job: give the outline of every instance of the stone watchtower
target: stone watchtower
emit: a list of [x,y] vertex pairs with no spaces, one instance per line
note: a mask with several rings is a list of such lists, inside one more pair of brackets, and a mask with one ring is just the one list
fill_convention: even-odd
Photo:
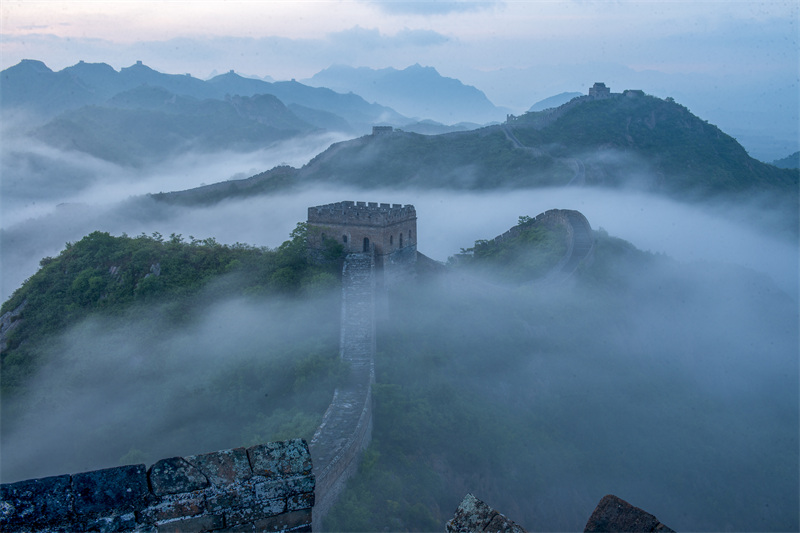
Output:
[[376,269],[383,273],[384,279],[390,283],[396,278],[404,276],[416,262],[417,243],[416,212],[413,205],[390,204],[384,203],[343,201],[341,202],[308,208],[308,224],[310,229],[308,239],[309,248],[321,248],[323,239],[332,239],[343,245],[345,253],[370,253],[374,255]]
[[595,99],[600,99],[609,98],[611,95],[610,88],[605,85],[605,83],[600,82],[596,82],[593,86],[589,88],[589,96]]

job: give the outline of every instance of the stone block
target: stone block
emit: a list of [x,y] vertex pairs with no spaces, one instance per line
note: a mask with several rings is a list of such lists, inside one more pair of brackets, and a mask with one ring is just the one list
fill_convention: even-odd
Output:
[[77,520],[85,522],[90,519],[102,517],[120,517],[129,513],[141,511],[147,504],[149,495],[145,464],[125,466],[81,473],[72,476],[72,490],[74,497],[74,508]]
[[201,490],[189,493],[174,494],[161,496],[157,502],[151,505],[141,512],[145,520],[150,523],[157,523],[182,518],[186,518],[196,516],[203,513],[206,509],[205,496]]
[[287,511],[293,511],[312,508],[315,502],[315,496],[313,492],[306,493],[298,494],[292,496],[287,499]]
[[68,524],[73,520],[71,479],[69,475],[64,475],[38,479],[34,479],[8,484],[0,485],[0,530],[23,529]]
[[231,484],[251,477],[252,473],[246,450],[242,447],[205,454],[186,457],[186,461],[197,468],[208,480],[213,486],[222,486]]
[[211,512],[220,512],[236,508],[256,506],[256,494],[253,482],[250,481],[221,488],[217,487],[209,487],[205,492],[207,509]]
[[288,512],[276,516],[260,520],[254,521],[255,530],[264,532],[279,531],[311,531],[312,523],[312,513],[311,509]]
[[137,528],[137,523],[134,512],[124,514],[111,516],[104,516],[97,518],[88,519],[85,523],[85,530],[100,533],[112,533],[126,531],[131,531]]
[[293,439],[288,441],[267,443],[248,448],[247,452],[253,473],[267,477],[283,477],[297,475],[306,475],[311,473],[312,463],[307,443],[301,439]]
[[247,523],[251,523],[255,521],[271,517],[285,512],[286,506],[285,500],[281,499],[274,500],[260,501],[255,505],[236,509],[225,510],[225,520],[226,526],[234,526]]
[[150,468],[149,476],[152,489],[156,496],[190,492],[206,488],[210,484],[200,470],[181,457],[174,457],[159,461]]
[[615,531],[636,532],[652,532],[675,533],[671,529],[660,523],[655,516],[613,495],[606,495],[600,501],[587,522],[584,532],[610,532]]
[[313,475],[307,475],[303,476],[297,476],[290,478],[254,478],[263,480],[254,484],[256,499],[261,500],[279,498],[285,498],[292,495],[303,493],[313,492],[315,487],[315,479]]
[[157,529],[157,533],[174,533],[205,532],[224,528],[224,516],[217,514],[208,514],[206,515],[183,519],[174,520],[158,524]]

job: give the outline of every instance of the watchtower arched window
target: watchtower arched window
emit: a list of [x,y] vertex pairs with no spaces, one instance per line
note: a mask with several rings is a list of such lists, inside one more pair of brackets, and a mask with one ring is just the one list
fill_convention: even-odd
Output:
[[399,238],[399,247],[402,248],[403,246],[403,235],[404,234],[400,233]]
[[347,235],[342,235],[342,242],[346,244],[348,240]]
[[393,245],[393,235],[390,235],[390,239],[389,242],[390,246]]
[[408,235],[409,241],[412,240],[412,230],[409,230],[409,237]]
[[369,239],[366,237],[364,237],[363,242],[363,252],[369,252],[369,245],[370,247]]

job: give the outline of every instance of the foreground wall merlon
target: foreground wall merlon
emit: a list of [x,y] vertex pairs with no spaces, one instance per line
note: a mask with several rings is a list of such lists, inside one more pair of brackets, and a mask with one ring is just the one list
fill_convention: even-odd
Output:
[[197,455],[164,459],[146,469],[145,465],[131,465],[77,474],[35,479],[0,485],[0,531],[192,531],[201,532],[234,529],[238,531],[311,531],[315,484],[308,446],[304,440],[296,439]]

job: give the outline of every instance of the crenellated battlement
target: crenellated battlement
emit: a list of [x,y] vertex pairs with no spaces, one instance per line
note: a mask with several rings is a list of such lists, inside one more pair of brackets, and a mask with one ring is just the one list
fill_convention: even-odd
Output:
[[414,205],[390,204],[386,203],[342,201],[330,204],[308,208],[308,223],[312,225],[325,225],[332,224],[341,225],[376,226],[385,226],[417,219]]
[[390,269],[401,264],[414,263],[416,256],[417,232],[416,224],[417,220],[415,206],[409,205],[369,202],[342,201],[308,208],[308,244],[310,249],[321,249],[331,240],[341,244],[345,253],[373,253],[376,258],[376,268],[383,274],[385,266],[390,265]]

